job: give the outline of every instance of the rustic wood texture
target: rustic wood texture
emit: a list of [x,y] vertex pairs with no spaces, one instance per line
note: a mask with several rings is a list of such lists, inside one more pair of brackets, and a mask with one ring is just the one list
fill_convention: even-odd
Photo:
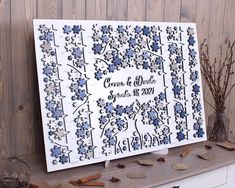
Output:
[[[35,57],[34,49],[32,21],[33,18],[62,19],[86,19],[107,20],[161,21],[172,22],[176,21],[187,22],[196,22],[199,42],[200,44],[205,37],[209,41],[211,56],[218,56],[219,45],[226,39],[235,40],[235,23],[234,19],[235,13],[235,4],[234,0],[49,0],[0,0],[0,159],[12,155],[20,155],[43,152],[43,141],[41,121]],[[232,96],[235,95],[234,89],[227,102],[227,114],[231,119],[231,129],[235,132],[235,127],[232,127],[232,123],[235,119],[234,113],[235,109],[235,102]],[[213,103],[209,90],[204,85],[204,96],[209,102]],[[205,102],[206,116],[212,114],[213,110]],[[235,77],[232,78],[235,82]]]
[[12,97],[12,73],[11,68],[12,70],[11,57],[11,38],[10,31],[11,33],[10,16],[10,2],[7,0],[3,0],[1,1],[0,2],[0,158],[5,158],[9,156],[11,152],[11,133],[13,136],[13,131],[11,132],[13,125],[13,121],[11,121],[13,110]]
[[[99,173],[101,173],[101,178],[95,180],[105,182],[105,187],[112,188],[125,188],[123,187],[139,188],[156,187],[160,185],[186,178],[220,168],[235,163],[235,152],[227,151],[214,144],[208,143],[214,147],[210,150],[206,150],[204,146],[208,141],[191,145],[193,151],[183,158],[178,155],[189,146],[186,146],[170,149],[168,155],[164,156],[166,162],[157,162],[157,158],[163,157],[159,155],[149,154],[140,155],[112,161],[106,169],[102,163],[79,167],[58,172],[46,173],[46,169],[45,164],[40,161],[44,161],[44,156],[40,155],[34,155],[21,158],[24,160],[31,166],[31,182],[34,183],[47,182],[52,185],[61,182],[67,182],[70,180],[77,180],[80,178]],[[130,179],[126,176],[128,172],[142,172],[146,174],[146,178],[142,179]],[[188,169],[184,171],[179,171],[173,170],[171,166],[175,163],[183,163],[188,165]],[[216,157],[212,161],[205,161],[197,157],[197,154],[201,154],[206,152]],[[148,167],[139,165],[135,160],[147,159],[153,161],[154,166]],[[112,183],[108,180],[113,176],[119,178],[121,181],[117,183]],[[119,164],[124,164],[126,168],[120,169],[115,167]],[[82,188],[86,186],[78,186]]]

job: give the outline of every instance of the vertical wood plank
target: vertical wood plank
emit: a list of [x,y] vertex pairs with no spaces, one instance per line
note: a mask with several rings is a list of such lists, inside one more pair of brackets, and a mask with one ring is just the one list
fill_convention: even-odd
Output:
[[[210,22],[211,0],[197,0],[196,16],[197,32],[199,45],[206,39],[208,43],[209,38]],[[202,80],[203,86],[204,99],[207,101],[208,101],[213,104],[213,99],[209,89],[206,84],[204,79]],[[210,115],[213,113],[213,109],[205,102],[204,104],[206,117],[207,124],[208,126],[208,115]]]
[[85,4],[86,4],[85,0],[62,0],[62,18],[65,19],[81,19],[81,20],[85,19],[85,14],[86,16],[85,9]]
[[181,4],[180,0],[165,0],[164,15],[164,21],[167,22],[176,22],[180,20],[180,10]]
[[225,4],[225,0],[213,0],[211,4],[210,18],[209,39],[209,50],[210,56],[211,58],[215,58],[219,53],[219,46],[222,44],[223,40],[223,30],[224,22]]
[[196,15],[197,32],[199,44],[201,44],[205,38],[208,42],[209,33],[210,19],[210,14],[211,0],[197,0]]
[[39,118],[40,110],[38,91],[37,84],[36,70],[36,66],[34,52],[33,32],[32,31],[32,19],[36,17],[36,0],[11,0],[11,10],[14,10],[11,15],[12,37],[12,58],[13,86],[14,118],[14,122],[15,138],[16,142],[15,149],[17,154],[21,155],[38,152],[41,145],[39,141],[41,137],[40,133],[42,128],[40,122],[41,122]]
[[107,3],[107,19],[110,20],[126,20],[127,18],[127,0],[118,0],[120,1],[114,0],[108,0]]
[[57,19],[62,18],[62,4],[61,0],[37,0],[37,5],[38,13],[37,17],[43,19]]
[[180,19],[181,22],[195,22],[196,14],[196,7],[197,1],[195,0],[181,0],[181,4]]
[[[213,0],[210,5],[211,11],[210,9],[210,14],[209,33],[208,43],[209,47],[209,54],[211,61],[216,57],[218,58],[219,56],[219,46],[222,44],[223,40],[223,32],[224,16],[225,0]],[[214,100],[210,91],[207,86],[204,91],[204,97],[210,104],[214,105]],[[206,115],[207,117],[214,113],[214,109],[212,109],[208,104],[204,104],[206,105]]]
[[11,121],[13,109],[12,102],[12,79],[11,68],[12,70],[11,63],[11,37],[10,32],[11,34],[10,15],[10,1],[6,0],[2,0],[0,3],[0,59],[0,159],[9,157],[10,156],[11,148],[11,141],[10,137],[11,133],[10,131],[14,131],[11,129],[12,125],[12,121]]
[[163,21],[164,15],[164,0],[147,0],[146,3],[146,20],[149,21],[154,21],[159,22]]
[[[223,41],[227,40],[234,41],[235,39],[235,20],[233,19],[235,16],[235,1],[233,0],[227,0],[225,5],[225,9],[224,24]],[[230,121],[230,132],[234,134],[235,132],[235,128],[233,125],[233,124],[235,121],[235,115],[234,117],[235,109],[235,102],[234,98],[235,94],[235,88],[234,88],[227,99],[226,104],[227,109],[226,111],[226,115],[229,117]],[[230,83],[230,88],[233,82],[234,84],[235,82],[235,77],[233,74],[233,76]],[[235,72],[235,68],[233,65],[233,69]]]
[[107,0],[87,0],[86,3],[86,19],[88,19],[93,20],[91,19],[98,20],[104,20],[106,19],[107,9]]
[[144,21],[146,18],[146,11],[145,13],[146,7],[145,9],[146,4],[146,0],[128,0],[127,11],[127,19],[131,21]]

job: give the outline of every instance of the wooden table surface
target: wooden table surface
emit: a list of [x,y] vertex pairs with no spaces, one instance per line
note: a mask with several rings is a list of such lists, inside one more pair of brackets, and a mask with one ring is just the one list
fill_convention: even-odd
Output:
[[[100,172],[103,176],[98,181],[105,181],[105,187],[112,188],[125,188],[154,187],[199,174],[213,170],[230,164],[235,163],[235,151],[228,151],[215,145],[214,143],[204,142],[195,144],[170,149],[168,155],[164,156],[166,162],[164,163],[157,162],[156,159],[160,157],[160,155],[150,153],[111,161],[110,165],[106,168],[104,168],[104,163],[101,163],[74,168],[66,170],[48,173],[46,171],[45,156],[42,154],[20,157],[30,166],[31,172],[31,183],[37,183],[45,182],[52,184],[63,182],[67,182],[70,180],[76,180],[82,177]],[[129,172],[143,172],[147,175],[145,179],[130,179],[125,175]],[[176,171],[171,168],[172,164],[178,162],[187,164],[189,168],[183,171]],[[203,160],[197,157],[197,154],[206,152],[216,155],[214,159],[210,161]],[[153,159],[156,163],[152,166],[141,166],[135,161],[139,159]],[[181,157],[178,155],[188,147],[192,147],[192,152],[185,157]],[[121,181],[117,183],[113,183],[108,180],[113,176],[118,177]],[[211,150],[205,150],[205,143],[213,146]],[[120,169],[115,166],[120,163],[126,166],[124,169]]]

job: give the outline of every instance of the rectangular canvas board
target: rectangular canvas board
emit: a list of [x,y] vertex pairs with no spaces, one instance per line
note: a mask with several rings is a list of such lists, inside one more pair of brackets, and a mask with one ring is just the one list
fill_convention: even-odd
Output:
[[34,20],[34,33],[42,119],[46,158],[48,172],[136,155],[163,149],[197,142],[206,140],[205,119],[197,37],[195,23],[136,22],[120,21],[70,20]]

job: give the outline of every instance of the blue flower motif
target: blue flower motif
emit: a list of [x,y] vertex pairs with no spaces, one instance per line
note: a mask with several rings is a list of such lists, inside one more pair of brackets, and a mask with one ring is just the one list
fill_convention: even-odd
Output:
[[81,127],[83,130],[88,130],[88,129],[90,126],[90,124],[86,121],[84,122],[82,122]]
[[176,85],[174,85],[173,89],[172,89],[174,93],[174,95],[179,95],[181,91],[182,88],[180,86]]
[[50,110],[51,112],[54,108],[55,110],[56,104],[54,101],[47,101],[46,104],[46,109]]
[[176,113],[181,113],[179,112],[183,111],[183,107],[180,103],[176,103],[174,107]]
[[113,137],[109,137],[108,141],[109,145],[115,145],[116,143],[116,139]]
[[112,137],[113,131],[113,130],[109,128],[105,130],[105,136],[109,138]]
[[105,34],[109,33],[110,30],[108,26],[106,25],[105,25],[101,27],[101,31]]
[[140,26],[139,26],[137,26],[133,29],[136,31],[134,32],[138,34],[141,33],[142,29]]
[[194,49],[190,49],[189,52],[189,56],[194,59],[195,58],[197,53]]
[[96,44],[93,44],[92,50],[94,51],[94,54],[101,54],[102,49],[103,49],[102,45],[98,43],[99,44],[94,43]]
[[153,120],[153,125],[156,127],[158,127],[160,123],[160,120],[156,118],[154,119]]
[[198,71],[195,71],[191,73],[190,78],[194,83],[198,78]]
[[85,153],[86,155],[87,150],[85,146],[84,145],[80,145],[78,149],[78,154],[84,155]]
[[162,101],[166,99],[166,97],[165,93],[161,92],[159,95],[159,99]]
[[106,35],[102,35],[101,39],[103,43],[107,43],[109,41],[109,37]]
[[79,129],[77,129],[76,133],[75,133],[79,139],[80,136],[82,139],[85,135],[85,130],[81,128]]
[[146,37],[147,36],[150,34],[150,27],[144,26],[143,29],[143,33]]
[[81,51],[79,47],[77,48],[73,48],[72,56],[73,54],[75,59],[80,58],[81,58],[82,52],[83,54],[82,49]]
[[60,159],[59,162],[63,164],[67,163],[68,161],[68,156],[63,155],[59,157],[61,158]]
[[176,59],[177,64],[178,63],[182,63],[183,58],[181,56],[177,56]]
[[195,107],[196,111],[199,112],[202,110],[202,106],[199,102]]
[[181,141],[185,139],[185,134],[184,133],[180,131],[180,132],[177,133],[177,138],[180,142]]
[[77,99],[83,101],[84,99],[87,95],[85,90],[83,90],[79,89],[78,92],[76,92]]
[[78,25],[74,25],[72,29],[74,33],[75,34],[79,34],[80,30],[81,32],[81,27]]
[[65,34],[69,34],[72,30],[71,26],[66,25],[63,27],[63,31]]
[[162,144],[166,144],[170,143],[170,141],[168,137],[167,136],[163,137],[163,139],[159,142]]
[[195,42],[194,37],[190,35],[188,40],[189,46],[194,46]]
[[163,61],[163,58],[161,57],[157,57],[155,61],[157,65],[161,65]]
[[134,142],[132,146],[134,150],[136,150],[140,149],[140,145],[141,146],[138,142]]
[[124,112],[127,114],[129,114],[133,112],[133,107],[131,106],[127,106],[124,108]]
[[48,134],[50,136],[54,135],[54,132],[53,131],[49,131]]
[[116,113],[116,115],[117,115],[121,116],[124,112],[124,110],[123,106],[119,105],[117,105],[115,109],[114,109]]
[[173,77],[171,81],[173,85],[176,85],[178,81],[179,80],[175,77]]
[[152,51],[157,52],[160,48],[158,43],[157,42],[153,42],[151,46],[152,50]]
[[199,128],[197,132],[196,132],[198,136],[199,137],[203,137],[204,133],[203,129],[201,128]]
[[52,117],[56,119],[57,120],[61,117],[63,117],[63,114],[62,109],[60,109],[56,107],[56,108],[52,110]]
[[53,37],[53,34],[50,32],[48,32],[44,34],[44,40],[46,40],[48,42],[52,41]]
[[123,33],[125,31],[125,27],[124,29],[123,25],[118,25],[117,31],[119,32],[117,33]]
[[117,67],[118,66],[122,63],[121,58],[120,59],[118,55],[116,56],[114,56],[112,61],[115,67],[116,66]]
[[116,119],[116,124],[118,128],[119,132],[120,131],[124,128],[125,122],[123,119],[119,118]]
[[101,115],[99,119],[100,124],[104,124],[108,121],[106,116]]
[[171,54],[176,53],[177,48],[176,44],[172,43],[174,44],[170,44],[168,49],[170,53]]
[[130,49],[126,49],[126,55],[129,59],[130,58],[134,56],[134,51],[133,50],[129,48]]
[[195,124],[194,122],[193,128],[194,130],[198,130],[200,128],[200,124],[196,122]]
[[116,67],[114,64],[109,64],[108,66],[108,70],[111,74],[112,73],[115,71]]
[[144,67],[142,68],[147,70],[149,67],[149,63],[146,61],[144,61],[142,66]]
[[153,37],[153,40],[156,42],[160,40],[160,39],[159,35],[155,34]]
[[62,152],[61,147],[59,147],[55,145],[54,146],[50,151],[51,151],[51,156],[57,158],[62,154]]
[[182,111],[180,113],[180,117],[183,118],[187,117],[188,114],[186,112]]
[[152,120],[156,119],[157,113],[155,110],[151,109],[151,110],[147,112],[148,114],[149,119]]
[[106,111],[106,113],[112,113],[112,112],[114,108],[112,103],[109,103],[107,102],[104,107]]
[[149,58],[149,55],[145,50],[142,54],[143,59],[146,60]]
[[134,48],[135,47],[137,43],[135,38],[130,37],[130,39],[128,41],[130,47]]
[[95,78],[98,80],[102,79],[103,73],[101,71],[97,71],[96,73],[95,71]]
[[53,70],[50,66],[46,65],[43,69],[43,74],[45,74],[47,76],[51,76],[53,74]]
[[86,84],[86,79],[82,78],[78,78],[80,79],[77,81],[79,86],[82,87]]
[[194,85],[193,86],[193,93],[194,91],[197,95],[200,91],[200,86],[196,84]]

